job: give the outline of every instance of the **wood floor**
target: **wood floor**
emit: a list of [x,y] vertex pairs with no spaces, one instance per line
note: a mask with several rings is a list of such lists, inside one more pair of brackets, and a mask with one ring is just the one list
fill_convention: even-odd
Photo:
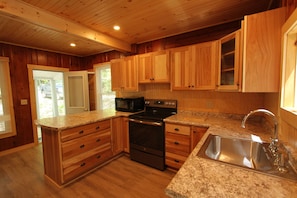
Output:
[[0,157],[0,198],[12,198],[55,197],[79,197],[90,198],[94,197],[98,198],[105,197],[112,198],[114,197],[129,198],[133,197],[138,198],[166,197],[164,191],[175,173],[168,170],[160,171],[130,160],[127,156],[123,156],[102,167],[73,183],[63,188],[59,188],[47,182],[46,181],[43,175],[43,169],[42,146],[38,145],[36,147],[8,155]]

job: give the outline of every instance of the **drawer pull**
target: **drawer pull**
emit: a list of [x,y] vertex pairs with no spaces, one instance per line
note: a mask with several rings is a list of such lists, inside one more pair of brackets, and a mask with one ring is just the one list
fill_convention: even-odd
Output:
[[97,159],[101,158],[101,155],[99,155],[98,154]]
[[96,142],[100,142],[101,140],[102,139],[97,139]]
[[99,130],[100,128],[100,126],[98,126],[97,125],[96,130]]
[[78,132],[80,133],[78,134],[83,134],[85,132],[82,130]]
[[81,149],[85,147],[84,143],[83,145],[80,146]]
[[174,142],[175,145],[179,145],[179,142]]
[[86,163],[84,161],[80,166],[82,167],[86,165]]
[[179,131],[179,128],[176,128],[173,130],[178,131]]
[[174,161],[178,163],[181,161],[175,159]]

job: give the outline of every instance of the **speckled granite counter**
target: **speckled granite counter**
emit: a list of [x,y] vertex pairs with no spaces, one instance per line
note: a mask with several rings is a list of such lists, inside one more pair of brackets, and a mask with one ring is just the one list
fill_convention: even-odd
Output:
[[116,111],[112,109],[108,109],[110,110],[105,110],[91,111],[80,113],[72,114],[64,116],[60,116],[51,118],[45,118],[34,121],[36,125],[58,129],[60,130],[88,124],[107,119],[114,118],[112,117],[127,116],[131,114],[132,113],[120,112]]
[[250,138],[251,134],[259,135],[264,140],[268,140],[270,136],[269,132],[263,133],[260,127],[247,122],[248,128],[243,130],[240,126],[242,117],[238,116],[229,116],[231,115],[220,116],[204,114],[199,114],[179,113],[164,120],[165,122],[203,126],[208,126],[209,128],[207,132],[190,155],[187,160],[172,180],[165,190],[167,195],[171,197],[237,197],[270,197],[284,197],[289,198],[297,197],[297,182],[267,175],[250,170],[198,157],[196,155],[209,133],[226,136]]

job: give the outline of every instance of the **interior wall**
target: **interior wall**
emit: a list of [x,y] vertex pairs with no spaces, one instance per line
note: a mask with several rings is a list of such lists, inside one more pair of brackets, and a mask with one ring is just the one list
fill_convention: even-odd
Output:
[[[61,54],[34,49],[22,47],[6,44],[0,43],[0,56],[7,57],[9,58],[9,65],[10,69],[11,81],[13,100],[15,115],[17,135],[8,138],[0,139],[0,151],[1,151],[32,143],[34,142],[31,111],[30,98],[29,84],[27,64],[31,64],[49,66],[68,68],[71,70],[82,70],[81,58],[68,55]],[[21,105],[21,99],[27,99],[28,103],[27,105]]]

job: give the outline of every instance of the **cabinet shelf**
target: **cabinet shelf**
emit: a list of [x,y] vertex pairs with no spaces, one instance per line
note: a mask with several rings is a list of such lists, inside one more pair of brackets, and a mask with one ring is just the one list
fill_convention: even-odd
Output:
[[222,57],[222,59],[227,56],[234,55],[235,53],[234,49],[233,51],[230,51],[225,53],[221,55]]
[[227,69],[223,69],[222,68],[221,73],[227,72],[234,71],[234,68],[225,68]]

